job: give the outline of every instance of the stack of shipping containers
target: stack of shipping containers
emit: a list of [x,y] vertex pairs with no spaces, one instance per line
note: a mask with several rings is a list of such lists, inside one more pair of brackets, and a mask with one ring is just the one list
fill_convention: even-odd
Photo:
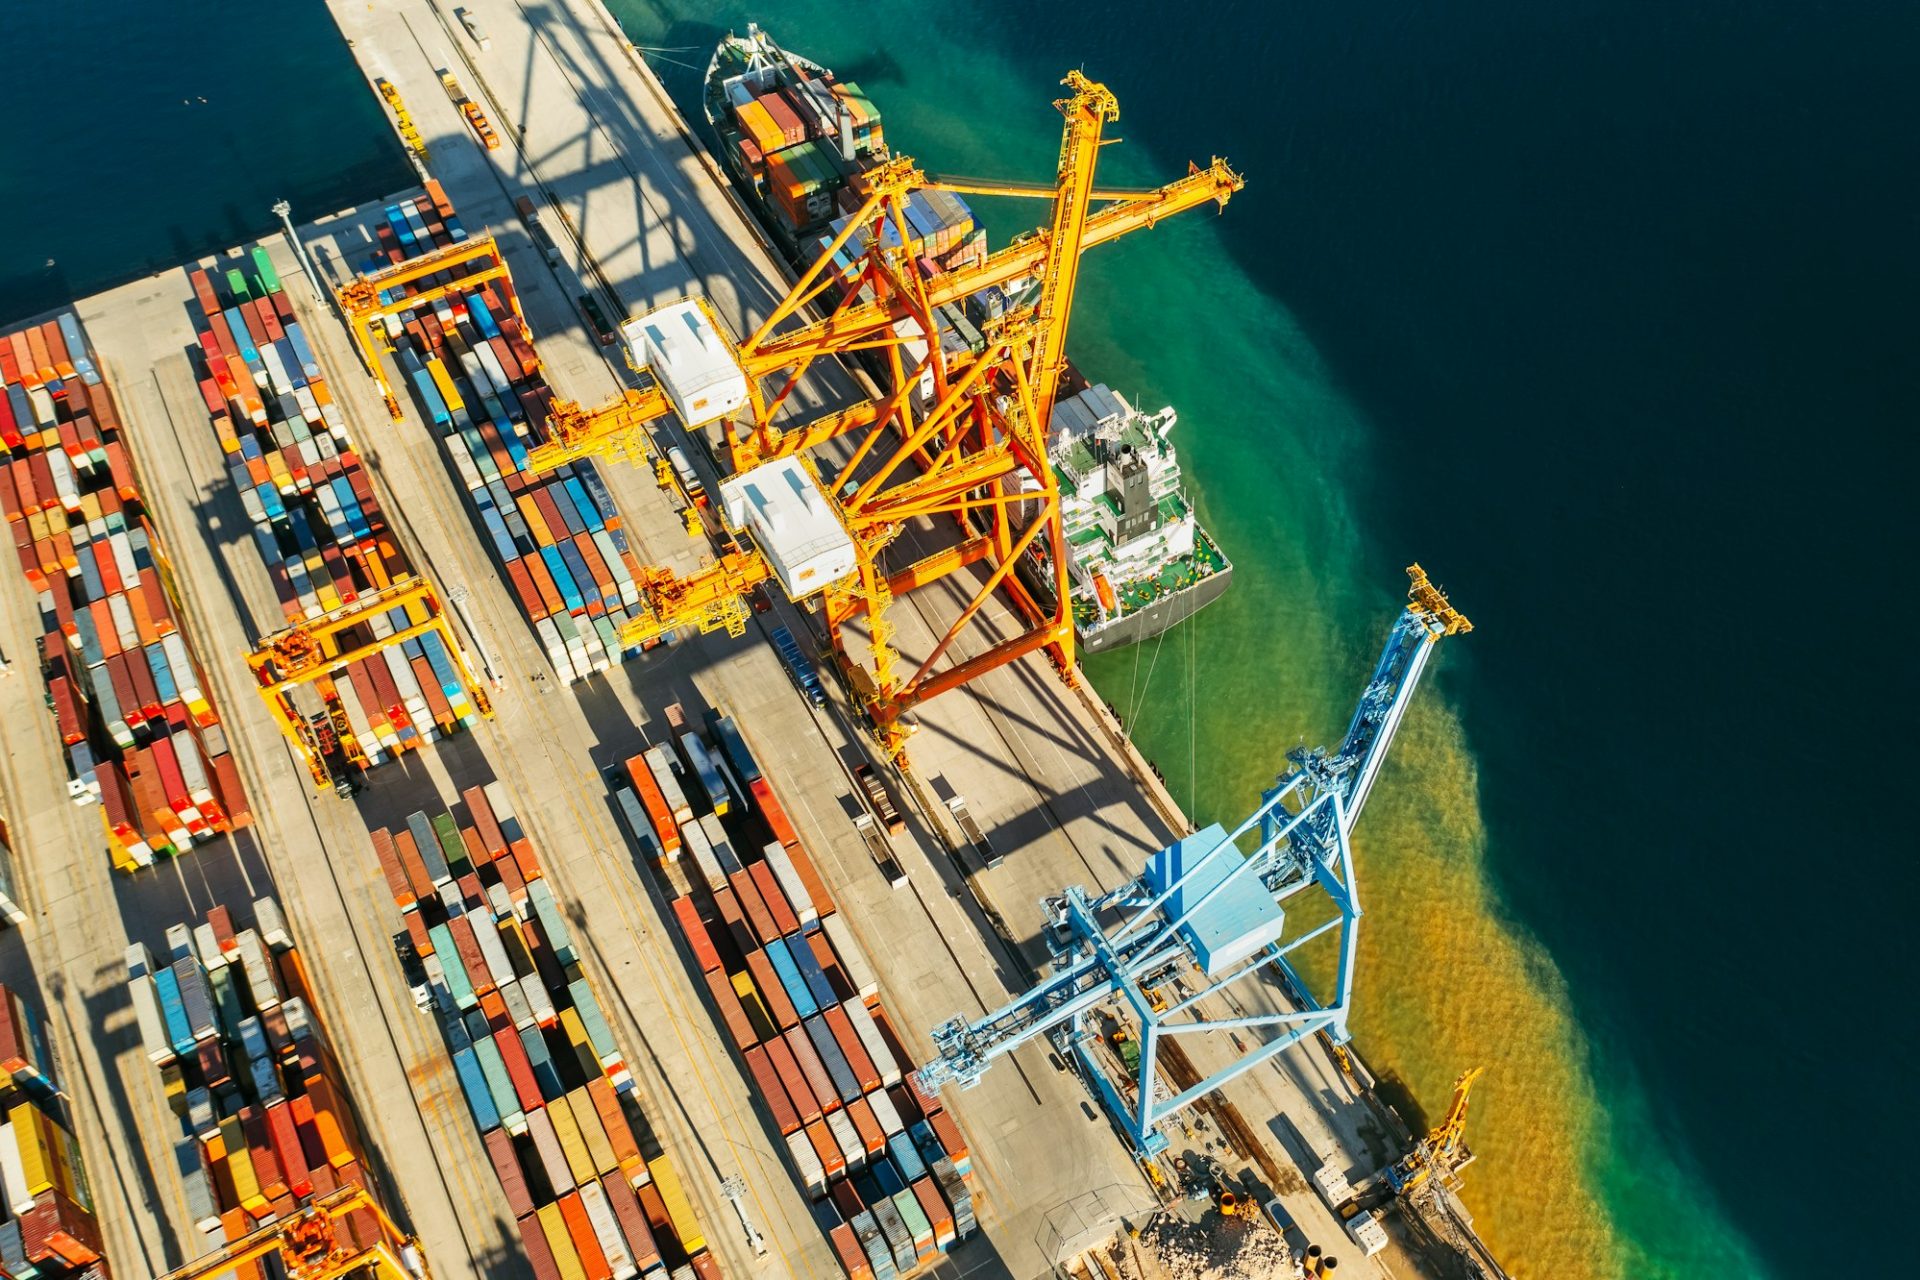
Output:
[[[161,1072],[165,1096],[182,1129],[171,1152],[204,1253],[293,1214],[302,1204],[352,1185],[372,1190],[345,1089],[322,1031],[307,975],[275,901],[264,897],[252,904],[254,925],[239,929],[228,906],[216,907],[200,922],[169,927],[163,957],[138,942],[128,948],[129,991],[146,1054]],[[378,1220],[362,1206],[333,1221],[341,1248],[369,1248],[381,1237]],[[239,1280],[260,1280],[266,1273],[251,1263],[234,1270]]]
[[598,1280],[686,1268],[705,1278],[720,1274],[677,1171],[664,1154],[648,1154],[641,1137],[650,1133],[624,1059],[581,966],[567,921],[500,783],[464,791],[461,815],[414,813],[403,827],[373,832],[374,851],[423,965],[463,1093],[537,1275]]
[[37,1010],[8,988],[0,985],[0,1192],[0,1276],[105,1277],[107,1273],[86,1176],[64,1097],[51,1060],[46,1030]]
[[145,865],[249,820],[240,779],[199,665],[190,650],[166,583],[170,571],[127,452],[112,391],[101,377],[79,324],[71,315],[0,336],[0,439],[6,450],[0,469],[0,500],[22,568],[38,599],[43,635],[38,655],[67,759],[70,795],[77,803],[100,803],[115,865],[125,870]]
[[[285,614],[266,630],[321,617],[414,573],[383,516],[371,480],[349,439],[345,420],[266,252],[257,246],[230,266],[189,270],[196,298],[200,389],[236,490],[253,523],[254,538]],[[480,712],[439,634],[429,632],[331,670],[310,685],[291,691],[297,718],[315,727],[323,744],[344,733],[371,766],[476,722]],[[418,601],[380,613],[327,641],[329,654],[350,652],[428,620],[428,604]]]
[[627,761],[615,782],[615,798],[632,832],[665,882],[672,913],[722,1027],[733,1044],[842,1265],[851,1277],[891,1277],[932,1262],[975,1228],[969,1152],[950,1114],[913,1084],[914,1064],[880,1006],[874,972],[844,921],[742,735],[731,719],[709,712],[709,737],[684,727],[670,708],[675,738]]
[[[504,275],[481,285],[460,289],[387,324],[399,367],[421,413],[443,445],[451,470],[471,501],[478,524],[559,677],[570,682],[607,668],[623,656],[618,631],[641,608],[638,568],[616,508],[592,461],[580,461],[537,476],[526,471],[528,449],[547,441],[549,410],[555,398],[515,306],[512,282]],[[387,208],[379,236],[383,267],[462,241],[466,234],[436,184],[427,195]],[[383,301],[444,286],[459,274],[457,269],[412,282]]]

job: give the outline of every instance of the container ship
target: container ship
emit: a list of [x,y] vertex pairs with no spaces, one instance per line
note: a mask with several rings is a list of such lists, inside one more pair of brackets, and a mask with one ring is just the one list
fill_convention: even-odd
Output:
[[[1081,649],[1101,652],[1156,636],[1222,596],[1231,580],[1231,563],[1201,525],[1185,492],[1176,451],[1168,438],[1177,418],[1171,406],[1150,414],[1069,369],[1070,394],[1060,397],[1049,425],[1049,454],[1060,483],[1071,601]],[[879,111],[858,85],[780,46],[755,24],[743,36],[727,35],[716,48],[706,73],[702,107],[729,176],[770,236],[798,269],[824,252],[860,205],[849,179],[889,158]],[[923,189],[910,196],[906,220],[917,238],[923,270],[954,271],[985,259],[987,235],[957,194]],[[947,349],[982,348],[981,326],[1021,304],[1021,286],[989,288],[959,304],[940,308],[940,340]],[[1045,553],[1037,547],[1021,574],[1038,596],[1051,597],[1053,577]],[[850,261],[864,250],[858,233],[842,252]]]

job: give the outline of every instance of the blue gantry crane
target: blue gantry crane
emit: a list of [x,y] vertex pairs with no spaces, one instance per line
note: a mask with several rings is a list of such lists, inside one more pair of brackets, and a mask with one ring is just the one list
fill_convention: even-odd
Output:
[[[1360,909],[1349,838],[1437,640],[1472,628],[1417,564],[1410,566],[1409,604],[1396,621],[1339,749],[1297,749],[1258,808],[1230,832],[1216,823],[1155,852],[1138,878],[1097,898],[1076,885],[1042,901],[1053,971],[1019,999],[974,1021],[950,1020],[932,1032],[937,1054],[921,1071],[922,1086],[975,1085],[992,1062],[1043,1035],[1071,1056],[1138,1157],[1152,1156],[1169,1145],[1161,1125],[1193,1102],[1318,1031],[1346,1042]],[[1245,1031],[1253,1040],[1235,1061],[1169,1098],[1157,1089],[1157,1057],[1163,1037]],[[1088,1015],[1117,997],[1130,1007],[1139,1027],[1137,1067],[1130,1052],[1125,1057],[1130,1100],[1101,1065]],[[1201,1013],[1203,1003],[1262,973],[1272,973],[1293,1007],[1287,1011],[1226,1018]],[[1338,962],[1332,993],[1318,997],[1288,958],[1294,951],[1330,933],[1337,934]],[[1301,915],[1317,899],[1325,900],[1304,926],[1290,927],[1289,912]],[[1160,992],[1177,977],[1184,981],[1178,1001],[1168,1005]]]

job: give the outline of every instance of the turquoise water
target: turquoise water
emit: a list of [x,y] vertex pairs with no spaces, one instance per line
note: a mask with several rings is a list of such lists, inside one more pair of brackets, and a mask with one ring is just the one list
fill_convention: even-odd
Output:
[[[889,141],[937,171],[1042,178],[1054,164],[1056,80],[1071,65],[1109,82],[1123,105],[1108,177],[1155,182],[1219,151],[1250,178],[1225,215],[1193,214],[1090,256],[1069,349],[1084,369],[1147,405],[1176,404],[1182,456],[1203,517],[1238,566],[1234,590],[1190,625],[1089,666],[1181,799],[1207,819],[1242,813],[1292,744],[1336,739],[1397,602],[1403,564],[1422,559],[1480,628],[1446,647],[1359,831],[1365,909],[1357,1034],[1364,1054],[1434,1112],[1460,1069],[1478,1064],[1466,1200],[1520,1275],[1709,1278],[1779,1274],[1812,1253],[1866,1275],[1900,1271],[1896,1234],[1874,1226],[1902,1201],[1915,1128],[1905,1108],[1875,1101],[1907,1083],[1916,1049],[1895,912],[1912,890],[1895,725],[1912,692],[1899,649],[1915,610],[1887,551],[1912,544],[1904,490],[1919,407],[1909,300],[1920,292],[1906,126],[1920,115],[1910,73],[1920,42],[1912,7],[1705,3],[1677,12],[1591,0],[1565,5],[1188,6],[1180,15],[1130,0],[1081,11],[1006,3],[695,5],[614,3],[684,105],[723,26],[761,17],[787,43],[861,82],[885,111]],[[309,215],[404,185],[409,171],[321,6],[200,5],[189,23],[155,7],[93,0],[0,15],[17,100],[58,105],[0,134],[0,315],[20,315],[263,229],[280,194]],[[1038,204],[981,201],[996,238],[1042,219]],[[1817,940],[1802,937],[1818,894],[1833,921]],[[78,65],[114,92],[69,93]]]

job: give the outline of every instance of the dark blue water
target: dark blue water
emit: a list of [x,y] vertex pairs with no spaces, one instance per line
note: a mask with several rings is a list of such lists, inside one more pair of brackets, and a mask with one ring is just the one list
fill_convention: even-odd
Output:
[[7,119],[0,131],[0,320],[17,319],[262,233],[277,225],[270,206],[284,197],[300,222],[397,189],[414,180],[401,149],[322,2],[266,4],[244,0],[195,0],[187,5],[119,0],[12,1],[0,5],[0,97]]
[[[1525,3],[1181,7],[1126,0],[1071,11],[985,0],[935,6],[617,4],[684,102],[717,29],[757,15],[790,44],[859,77],[887,113],[889,139],[933,168],[1039,177],[1051,167],[1054,81],[1080,65],[1122,95],[1125,173],[1151,177],[1218,150],[1252,179],[1224,218],[1163,232],[1089,270],[1072,349],[1097,374],[1182,407],[1182,450],[1205,517],[1242,569],[1234,594],[1153,655],[1174,677],[1116,657],[1093,672],[1197,810],[1224,817],[1246,801],[1264,761],[1301,734],[1336,734],[1404,562],[1426,560],[1480,626],[1449,651],[1369,824],[1377,926],[1362,1046],[1404,1073],[1431,1107],[1467,1054],[1511,1052],[1477,1096],[1469,1198],[1498,1242],[1532,1274],[1782,1275],[1811,1249],[1859,1274],[1896,1274],[1907,1156],[1920,1142],[1904,1095],[1917,1045],[1903,944],[1915,877],[1903,803],[1914,592],[1904,573],[1920,394],[1913,301],[1920,289],[1912,131],[1920,26],[1912,5]],[[0,315],[20,315],[263,228],[276,195],[312,214],[401,186],[407,168],[321,6],[195,5],[192,16],[99,0],[0,16],[14,103],[45,103],[0,136]]]

